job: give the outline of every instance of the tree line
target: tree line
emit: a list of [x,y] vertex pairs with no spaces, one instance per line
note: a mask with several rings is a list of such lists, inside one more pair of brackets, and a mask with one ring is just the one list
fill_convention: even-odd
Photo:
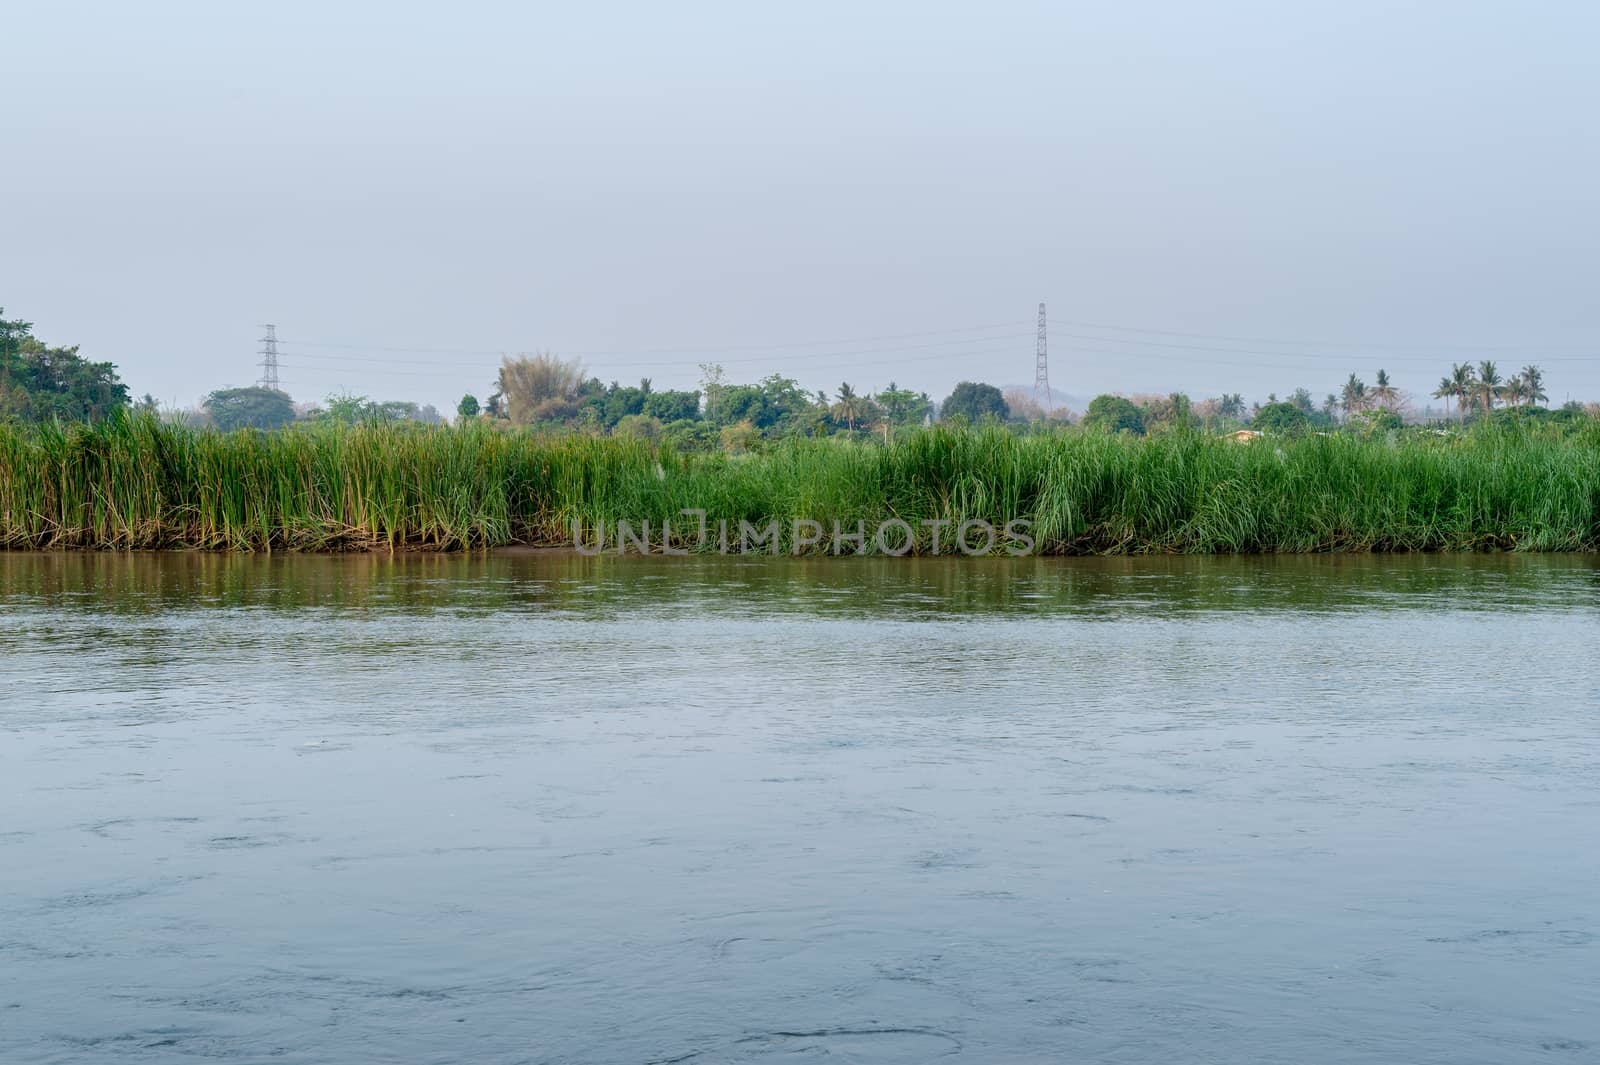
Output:
[[[774,373],[752,383],[733,382],[720,364],[702,364],[698,389],[657,389],[648,377],[633,385],[601,381],[577,361],[546,354],[502,359],[491,391],[483,403],[469,393],[456,405],[456,421],[485,421],[547,430],[660,438],[686,447],[742,450],[765,438],[832,435],[889,439],[898,430],[941,420],[1002,423],[1028,430],[1060,426],[1072,420],[1065,410],[1046,412],[1023,390],[1002,391],[990,383],[963,381],[941,400],[893,382],[874,393],[843,382],[832,392],[805,389],[793,378]],[[1352,371],[1339,392],[1328,392],[1320,402],[1305,387],[1248,406],[1239,392],[1194,401],[1184,393],[1095,396],[1078,422],[1086,428],[1143,435],[1182,427],[1224,433],[1244,428],[1273,432],[1395,429],[1415,413],[1408,398],[1380,367],[1371,386]],[[135,407],[156,411],[150,395],[135,403],[112,363],[85,359],[76,347],[52,347],[35,338],[29,321],[6,319],[0,308],[0,421],[94,420]],[[299,405],[281,391],[252,387],[212,391],[189,419],[221,429],[272,429],[299,422],[445,421],[433,407],[406,401],[380,401],[349,393],[332,394],[320,403]],[[1505,376],[1493,360],[1454,363],[1431,395],[1446,402],[1446,418],[1462,424],[1471,419],[1509,417],[1559,421],[1600,415],[1600,407],[1571,403],[1551,412],[1542,369],[1531,364]]]
[[978,382],[962,382],[939,404],[928,394],[890,384],[878,392],[860,391],[845,381],[832,393],[804,389],[795,379],[773,373],[753,383],[734,383],[720,364],[701,364],[700,388],[692,390],[657,389],[648,377],[630,386],[589,375],[581,362],[545,354],[503,359],[491,394],[482,402],[473,394],[464,395],[457,408],[458,420],[481,419],[531,427],[669,439],[681,445],[744,448],[760,438],[800,435],[892,435],[896,429],[926,424],[935,417],[1004,422],[1014,414],[998,387]]

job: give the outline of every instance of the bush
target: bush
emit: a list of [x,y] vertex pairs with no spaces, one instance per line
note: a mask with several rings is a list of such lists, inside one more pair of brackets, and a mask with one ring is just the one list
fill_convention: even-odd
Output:
[[1082,421],[1083,427],[1110,432],[1126,432],[1141,436],[1145,430],[1143,414],[1133,402],[1121,396],[1102,394],[1092,400]]
[[1310,421],[1309,415],[1301,408],[1290,402],[1279,402],[1266,405],[1258,411],[1252,421],[1252,427],[1262,431],[1284,433],[1302,432],[1308,428]]
[[957,384],[951,394],[941,407],[941,418],[964,418],[970,423],[976,424],[988,418],[1004,420],[1008,417],[1008,407],[1000,390],[992,385],[964,381]]
[[662,423],[659,419],[641,414],[625,416],[618,421],[613,431],[618,436],[653,439],[661,435]]

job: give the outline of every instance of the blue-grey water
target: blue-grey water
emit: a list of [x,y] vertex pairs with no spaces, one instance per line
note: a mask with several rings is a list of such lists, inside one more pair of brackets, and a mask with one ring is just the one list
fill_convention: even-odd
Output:
[[1596,1061],[1600,1051],[1600,560],[1578,557],[1069,560],[643,560],[556,555],[356,558],[0,554],[0,1061],[366,1063],[1080,1062],[1485,1063]]

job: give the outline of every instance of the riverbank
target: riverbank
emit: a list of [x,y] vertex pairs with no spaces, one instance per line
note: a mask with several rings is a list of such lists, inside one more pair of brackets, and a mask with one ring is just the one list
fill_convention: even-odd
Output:
[[[1363,438],[1348,434],[1264,439],[1245,444],[1192,434],[1147,439],[1073,431],[1041,436],[942,427],[904,435],[889,445],[794,439],[751,454],[680,453],[640,439],[548,438],[475,426],[463,429],[386,425],[222,434],[126,418],[89,425],[0,426],[0,548],[20,549],[390,550],[573,545],[576,522],[592,548],[594,529],[652,528],[645,542],[675,550],[840,554],[831,534],[809,543],[811,526],[866,531],[860,546],[846,536],[848,553],[902,549],[925,555],[967,522],[999,529],[1022,521],[1037,554],[1084,554],[1384,551],[1600,551],[1600,430],[1558,433],[1489,427],[1462,434]],[[992,548],[1000,554],[1018,543],[1001,535]],[[897,530],[881,545],[873,534],[887,525]],[[776,537],[739,537],[744,526]]]

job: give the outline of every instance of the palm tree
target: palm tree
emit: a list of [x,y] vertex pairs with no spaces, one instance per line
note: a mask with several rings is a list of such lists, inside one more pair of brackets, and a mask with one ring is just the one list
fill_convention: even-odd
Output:
[[1343,388],[1342,397],[1342,405],[1347,419],[1354,412],[1362,409],[1366,406],[1367,392],[1366,385],[1352,372]]
[[1507,382],[1501,391],[1512,407],[1517,407],[1527,395],[1527,388],[1525,380],[1521,374],[1514,374]]
[[895,382],[891,381],[887,389],[877,395],[876,399],[884,414],[887,422],[900,423],[908,407],[911,396],[909,391],[903,392],[899,390]]
[[1549,397],[1543,388],[1542,372],[1536,365],[1526,365],[1520,373],[1526,387],[1526,399],[1533,405],[1548,401]]
[[1370,392],[1371,401],[1376,406],[1387,409],[1398,399],[1398,391],[1393,387],[1385,369],[1380,369],[1377,374],[1376,381]]
[[1477,388],[1479,397],[1486,414],[1492,413],[1495,396],[1499,395],[1499,390],[1502,380],[1493,361],[1488,359],[1480,362],[1477,373]]
[[1450,375],[1441,378],[1440,384],[1432,394],[1433,398],[1441,398],[1445,400],[1446,406],[1446,419],[1450,412],[1450,401],[1457,393],[1456,383]]
[[1322,407],[1323,411],[1331,421],[1338,406],[1338,399],[1336,395],[1332,393],[1328,393],[1325,397]]
[[1449,379],[1452,383],[1457,401],[1458,415],[1463,424],[1470,395],[1474,392],[1476,385],[1476,372],[1469,362],[1452,365],[1452,371]]
[[835,405],[835,413],[846,420],[848,429],[853,431],[856,418],[860,416],[861,406],[859,398],[851,386],[847,383],[842,383],[838,391],[838,401]]

